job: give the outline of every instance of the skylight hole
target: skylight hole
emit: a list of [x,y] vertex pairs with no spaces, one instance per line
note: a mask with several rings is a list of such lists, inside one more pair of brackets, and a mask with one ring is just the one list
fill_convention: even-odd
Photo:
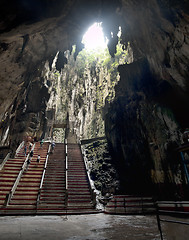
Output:
[[108,39],[104,36],[103,30],[101,25],[103,24],[95,22],[92,26],[88,28],[87,32],[85,33],[82,40],[83,45],[84,43],[85,49],[92,50],[104,49],[107,48]]

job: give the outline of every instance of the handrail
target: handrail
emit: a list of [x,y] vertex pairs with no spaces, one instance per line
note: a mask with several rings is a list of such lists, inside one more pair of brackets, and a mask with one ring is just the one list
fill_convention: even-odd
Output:
[[[21,170],[20,170],[18,175],[13,186],[10,191],[7,195],[4,203],[4,206],[8,206],[8,205],[11,200],[11,199],[13,196],[20,180],[25,169],[25,167],[27,163],[28,157],[29,159],[30,152],[29,152],[22,166]],[[35,143],[32,148],[33,151],[35,147]]]
[[5,164],[9,158],[11,153],[9,152],[6,156],[3,161],[0,165],[0,170],[2,170]]
[[39,189],[37,197],[37,206],[39,204],[40,200],[41,191],[44,179],[46,171],[48,160],[49,155],[51,147],[51,144],[49,144],[49,146],[46,159],[44,167],[42,176]]
[[15,153],[15,156],[17,156],[17,155],[21,149],[24,145],[24,141],[22,141],[18,147]]
[[189,212],[176,211],[172,211],[158,210],[159,213],[162,213],[162,216],[164,214],[165,215],[166,214],[175,216],[173,215],[180,215],[184,216],[184,215],[188,216],[189,214]]
[[189,222],[177,221],[164,219],[160,219],[160,221],[165,222],[176,223],[185,225],[189,225]]
[[91,200],[93,204],[93,207],[97,206],[96,205],[96,196],[95,189],[92,187],[90,179],[89,170],[85,159],[83,155],[82,149],[81,148],[81,144],[79,144],[80,150],[82,154],[82,156],[84,163],[87,175],[87,179],[89,184],[89,188],[91,193]]
[[[177,215],[188,215],[189,213],[181,211],[172,211],[160,210],[158,204],[158,202],[155,203],[156,209],[156,214],[158,227],[160,234],[161,240],[163,240],[163,235],[161,226],[161,222],[167,222],[172,223],[185,225],[189,225],[189,222],[178,221],[176,220],[171,220],[163,218],[164,219],[160,218],[160,215],[161,213],[165,215],[165,214],[174,216]],[[177,205],[177,204],[181,204],[183,202],[176,202],[164,201],[167,203]]]
[[65,189],[66,187],[65,196],[65,205],[67,209],[68,199],[68,152],[67,139],[65,139],[65,174],[66,172],[65,177],[65,186],[66,184]]

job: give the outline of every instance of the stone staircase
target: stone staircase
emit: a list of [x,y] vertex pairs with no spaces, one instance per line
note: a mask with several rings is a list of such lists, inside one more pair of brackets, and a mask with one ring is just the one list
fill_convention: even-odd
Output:
[[40,196],[40,201],[37,207],[37,213],[60,213],[65,211],[65,195],[66,191],[65,182],[65,148],[63,143],[56,143],[56,145],[54,153],[49,155],[49,157],[42,188]]
[[2,210],[4,207],[5,200],[7,195],[10,191],[13,186],[15,181],[22,166],[25,160],[25,158],[24,154],[20,153],[13,159],[13,158],[8,159],[4,167],[0,172],[0,209]]
[[[26,159],[23,147],[20,150],[14,159],[8,159],[4,167],[0,172],[0,215],[48,214],[72,214],[93,213],[97,212],[92,202],[90,186],[88,180],[85,166],[79,145],[75,143],[69,143],[67,149],[67,158],[68,156],[67,170],[65,164],[65,145],[61,143],[56,143],[55,149],[54,153],[48,153],[49,143],[45,142],[42,149],[39,142],[37,142],[34,149],[34,154],[28,168],[23,173],[19,181],[15,191],[8,205],[4,205],[8,193],[9,194]],[[41,180],[45,169],[45,172],[42,187],[41,186]],[[47,164],[45,168],[45,162],[48,154],[49,155]],[[36,161],[39,154],[40,156],[40,163]],[[67,177],[67,183],[66,180],[66,175]]]
[[74,143],[70,143],[72,144],[68,144],[68,204],[67,209],[69,214],[74,212],[81,213],[91,213],[96,212],[94,208],[94,206],[92,202],[92,197],[90,187],[87,176],[86,170],[79,144]]
[[150,197],[133,196],[129,195],[114,195],[116,196],[112,196],[112,197],[105,207],[105,211],[104,212],[108,214],[144,214],[155,213],[156,210],[154,204],[153,199]]
[[[47,154],[49,144],[45,143],[41,149],[39,142],[35,144],[35,145],[33,157],[32,156],[31,162],[28,167],[23,173],[21,178],[18,184],[14,194],[9,203],[8,206],[4,207],[3,212],[5,214],[32,214],[36,212],[36,202],[42,175]],[[13,171],[18,170],[16,171],[14,181],[15,181],[19,171],[22,166],[24,162],[26,157],[22,154],[23,150],[23,147],[20,151],[19,156],[14,159],[13,158],[11,162],[9,159],[5,165],[4,169],[5,170],[10,168],[11,167]],[[40,155],[40,162],[38,163],[36,162],[38,154]],[[15,182],[11,182],[11,188]],[[8,179],[10,176],[10,172],[8,172]],[[5,177],[4,173],[2,174],[3,178]],[[20,157],[20,159],[16,159],[19,157]],[[18,167],[18,163],[20,163],[19,165]]]
[[[92,190],[90,186],[83,157],[79,146],[74,139],[73,135],[68,137],[68,145],[65,146],[63,143],[56,143],[55,149],[54,153],[48,154],[49,143],[45,142],[42,149],[37,141],[34,150],[34,154],[28,169],[24,171],[15,191],[15,192],[7,206],[4,205],[7,195],[11,190],[26,159],[23,148],[22,147],[15,158],[8,159],[0,173],[0,215],[7,215],[40,214],[76,214],[97,213],[92,196]],[[154,213],[155,211],[154,204],[151,197],[141,197],[126,195],[114,195],[107,204],[104,212],[110,214],[139,214]],[[45,173],[42,186],[40,189],[42,177],[45,169]],[[36,162],[38,154],[40,157],[40,162]],[[46,167],[44,169],[47,156],[48,155],[48,161]],[[67,165],[66,162],[66,154],[67,156]]]

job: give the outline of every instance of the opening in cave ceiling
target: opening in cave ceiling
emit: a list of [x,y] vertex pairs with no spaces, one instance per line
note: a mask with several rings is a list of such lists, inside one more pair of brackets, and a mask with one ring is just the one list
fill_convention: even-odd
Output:
[[[75,59],[76,45],[72,46],[72,51],[68,50],[61,54],[66,58],[66,62],[59,72],[56,66],[52,71],[48,78],[48,80],[52,78],[54,93],[54,105],[56,106],[55,121],[66,121],[68,112],[70,122],[74,123],[72,127],[76,132],[80,139],[100,137],[105,136],[103,115],[111,102],[112,102],[115,96],[115,87],[120,78],[117,68],[120,64],[125,64],[130,62],[131,54],[128,49],[125,49],[121,42],[121,26],[117,34],[118,40],[114,57],[111,56],[108,49],[108,39],[104,36],[101,23],[95,22],[87,31],[84,35],[82,41],[85,47],[78,54]],[[60,135],[58,130],[57,136]]]
[[108,39],[104,36],[103,30],[101,25],[103,24],[95,22],[92,26],[89,27],[87,31],[84,35],[82,41],[83,45],[84,43],[85,48],[91,50],[89,49],[98,50],[99,47],[100,48],[102,49],[107,48]]

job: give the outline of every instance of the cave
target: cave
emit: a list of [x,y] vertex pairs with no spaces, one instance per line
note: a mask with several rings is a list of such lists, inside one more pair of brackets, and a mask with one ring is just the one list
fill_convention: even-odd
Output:
[[[88,139],[97,139],[91,145],[97,152],[102,147],[102,138],[107,149],[99,154],[101,167],[105,175],[101,177],[96,168],[92,173],[91,177],[105,182],[109,161],[113,164],[115,169],[111,174],[119,180],[119,188],[114,191],[122,194],[151,195],[160,200],[189,200],[189,183],[186,176],[187,166],[183,165],[180,153],[183,146],[187,145],[187,140],[183,139],[183,134],[189,126],[189,84],[187,84],[189,60],[189,3],[184,0],[177,1],[163,0],[134,1],[130,0],[99,0],[95,1],[77,0],[62,1],[40,0],[36,1],[12,0],[3,0],[0,4],[0,54],[1,58],[0,73],[0,142],[1,158],[3,159],[9,150],[14,155],[16,149],[26,136],[32,136],[39,140],[49,137],[52,132],[52,122],[62,123],[68,120],[78,139],[84,142]],[[103,66],[96,60],[91,62],[87,68],[78,68],[74,65],[81,65],[82,53],[84,46],[82,42],[83,35],[94,22],[102,23],[104,34],[108,41],[107,48],[109,59]],[[118,43],[127,57],[125,61],[115,60]],[[107,67],[108,63],[113,66],[113,70]],[[121,28],[121,37],[117,36]],[[103,162],[102,157],[108,161]]]

